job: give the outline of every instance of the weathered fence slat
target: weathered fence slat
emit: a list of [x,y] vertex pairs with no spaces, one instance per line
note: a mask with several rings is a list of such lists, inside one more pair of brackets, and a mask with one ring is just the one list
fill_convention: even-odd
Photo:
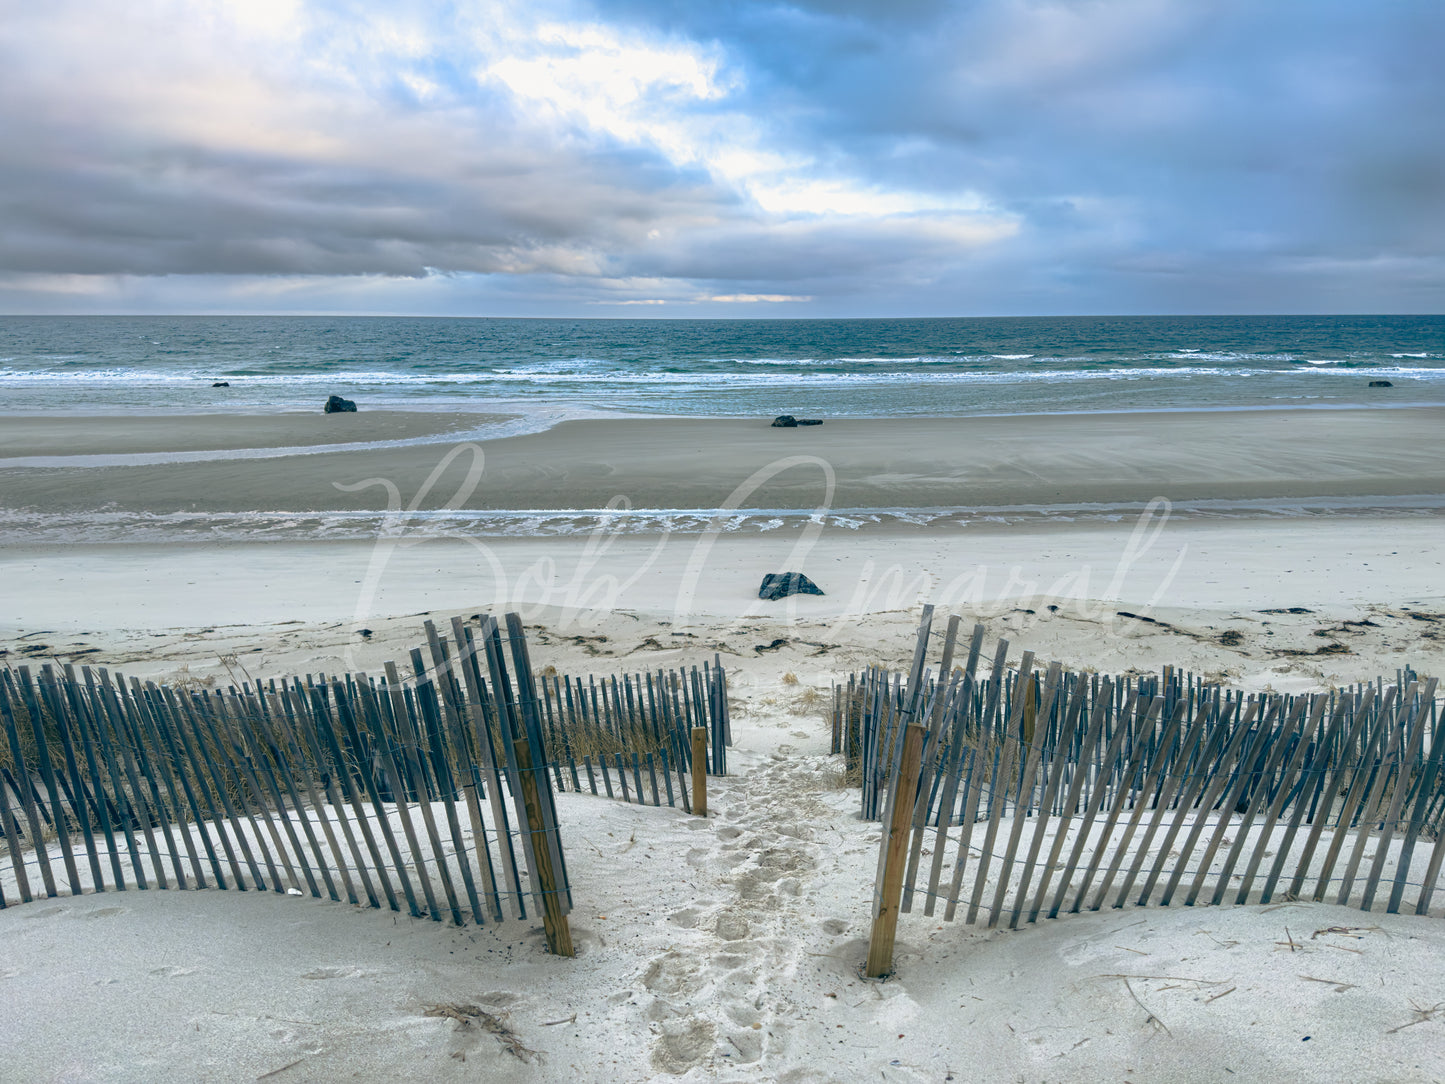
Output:
[[[1167,667],[1159,676],[1105,677],[1067,673],[1055,662],[1040,680],[1028,652],[1013,673],[1006,670],[1007,643],[1000,641],[990,677],[974,676],[984,631],[976,628],[966,669],[955,675],[952,662],[958,619],[950,619],[936,679],[928,667],[933,611],[927,609],[906,672],[872,667],[835,684],[830,716],[831,748],[861,770],[860,803],[863,816],[894,826],[907,818],[908,846],[885,834],[902,862],[899,911],[906,913],[921,890],[928,916],[945,900],[945,919],[954,919],[970,878],[965,920],[995,925],[1007,914],[1009,927],[1068,911],[1171,903],[1182,890],[1184,905],[1267,902],[1280,891],[1372,909],[1388,881],[1386,909],[1428,911],[1445,863],[1445,748],[1436,696],[1438,684],[1403,668],[1392,686],[1381,680],[1326,695],[1236,694]],[[916,779],[904,767],[904,734],[923,726]],[[935,829],[926,884],[920,886],[922,844],[931,818]],[[890,853],[881,845],[875,892],[882,891]],[[1423,864],[1414,860],[1422,838],[1432,842]],[[949,885],[940,888],[949,853],[955,857]],[[905,793],[911,810],[896,809]]]
[[573,903],[555,795],[565,788],[582,792],[581,759],[594,796],[598,764],[609,795],[616,781],[631,802],[691,806],[688,774],[693,726],[703,738],[702,770],[724,771],[730,734],[725,670],[717,656],[700,667],[582,679],[534,671],[519,616],[452,621],[450,639],[426,622],[426,648],[411,653],[411,674],[387,662],[383,681],[358,673],[286,677],[263,685],[246,676],[227,688],[147,682],[73,666],[0,667],[0,719],[6,730],[0,761],[0,843],[9,855],[0,872],[0,906],[33,900],[43,879],[45,893],[210,887],[325,896],[457,923],[527,917],[529,895],[556,952],[571,953],[557,933]]

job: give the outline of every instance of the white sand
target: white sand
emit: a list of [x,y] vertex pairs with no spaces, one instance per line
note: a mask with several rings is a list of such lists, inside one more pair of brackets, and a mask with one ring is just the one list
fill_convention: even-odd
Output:
[[[1123,910],[995,933],[904,915],[892,981],[861,980],[879,828],[856,819],[857,793],[839,788],[820,707],[806,697],[866,663],[907,661],[921,603],[934,602],[1047,659],[1113,672],[1173,664],[1248,688],[1307,689],[1416,669],[1445,670],[1445,547],[1436,517],[1335,516],[1169,520],[1157,535],[1133,536],[1133,522],[899,530],[829,528],[808,547],[789,533],[530,539],[435,539],[407,528],[391,543],[127,545],[0,549],[0,644],[6,662],[76,660],[147,676],[228,680],[228,667],[255,675],[375,668],[417,642],[421,617],[519,609],[528,621],[534,662],[574,674],[672,666],[722,653],[734,708],[733,777],[711,782],[714,819],[568,794],[558,799],[574,887],[577,960],[547,957],[539,930],[517,923],[462,929],[337,904],[251,893],[124,893],[40,902],[0,912],[0,985],[15,1010],[0,1016],[1,1075],[22,1080],[437,1080],[1118,1081],[1441,1080],[1445,1040],[1445,922],[1311,905]],[[863,502],[887,493],[921,506],[1085,490],[1103,498],[1441,494],[1439,431],[1433,415],[1375,419],[1344,412],[1298,423],[1302,436],[1217,415],[1098,431],[1098,422],[994,420],[917,445],[919,430],[823,427],[842,482]],[[736,488],[745,459],[718,459],[742,422],[682,429],[669,421],[650,436],[671,448],[692,433],[688,455],[660,462],[631,423],[589,423],[493,449],[496,507],[597,507],[618,491],[648,494],[673,507],[706,506]],[[280,507],[334,490],[337,461],[356,479],[395,466],[402,481],[426,475],[435,453],[297,458],[256,465],[5,473],[9,494],[55,494],[54,507],[97,510],[112,492],[138,510]],[[472,1003],[499,1016],[540,1059],[520,1061],[491,1033],[422,1014],[432,1002]],[[829,593],[762,605],[753,596],[762,573],[798,568]],[[775,441],[816,435],[767,433],[751,456],[776,457]],[[294,486],[277,482],[309,458]]]
[[[571,917],[578,958],[547,957],[538,930],[519,923],[464,929],[338,904],[252,893],[129,893],[45,901],[0,912],[1,980],[20,1012],[0,1018],[9,1078],[35,1080],[291,1080],[897,1080],[1404,1081],[1437,1079],[1445,1027],[1437,975],[1445,964],[1445,926],[1439,919],[1376,915],[1324,905],[1128,910],[1064,918],[1013,933],[903,915],[894,978],[885,984],[859,979],[879,829],[853,817],[856,793],[835,788],[816,722],[780,711],[738,725],[734,777],[712,781],[713,819],[569,794],[559,801],[578,906]],[[499,1017],[536,1056],[522,1062],[494,1035],[423,1014],[434,1003],[473,1004]]]
[[[0,617],[0,645],[13,661],[54,657],[124,666],[137,674],[219,673],[218,657],[239,652],[253,675],[368,668],[413,646],[420,615],[513,610],[559,637],[602,635],[580,659],[609,667],[663,665],[660,648],[722,650],[726,662],[756,658],[755,645],[788,639],[777,658],[823,683],[869,661],[905,662],[923,602],[988,623],[991,633],[1069,665],[1115,672],[1171,664],[1254,688],[1300,688],[1372,678],[1408,664],[1427,674],[1445,669],[1445,549],[1435,520],[1320,520],[1245,522],[1168,521],[1157,535],[1132,538],[1134,524],[943,532],[828,529],[812,544],[788,534],[560,539],[402,539],[379,543],[267,543],[170,546],[106,546],[0,550],[0,579],[7,585]],[[786,568],[808,572],[828,593],[767,604],[755,599],[762,574]]]

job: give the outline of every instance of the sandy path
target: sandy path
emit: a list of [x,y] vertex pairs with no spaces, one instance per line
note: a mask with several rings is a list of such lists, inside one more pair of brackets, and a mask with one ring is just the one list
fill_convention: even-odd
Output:
[[801,755],[785,744],[767,755],[744,758],[748,765],[721,790],[707,830],[698,831],[684,858],[708,886],[694,904],[668,917],[671,922],[693,930],[687,951],[669,950],[651,963],[642,981],[664,1014],[652,1052],[653,1067],[673,1074],[713,1064],[749,1065],[798,1053],[792,1032],[807,1025],[812,1015],[789,989],[806,971],[818,932],[839,934],[851,924],[846,914],[820,920],[811,890],[818,846],[836,812],[818,799],[833,776],[823,757]]

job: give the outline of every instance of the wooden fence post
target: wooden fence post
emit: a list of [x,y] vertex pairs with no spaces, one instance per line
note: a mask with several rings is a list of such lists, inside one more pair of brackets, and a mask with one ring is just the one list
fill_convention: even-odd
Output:
[[536,865],[537,880],[542,894],[544,929],[549,951],[554,955],[575,956],[568,919],[561,903],[541,806],[529,745],[527,739],[518,739],[512,743],[518,767],[518,775],[531,838],[533,860]]
[[870,978],[882,978],[891,972],[893,951],[900,905],[907,844],[913,815],[923,744],[928,729],[920,724],[910,724],[907,729],[900,766],[894,784],[896,788],[887,838],[881,889],[875,898],[875,910],[870,939],[866,973]]
[[708,730],[704,727],[695,727],[691,729],[693,789],[692,806],[694,814],[705,818],[707,814],[707,746]]

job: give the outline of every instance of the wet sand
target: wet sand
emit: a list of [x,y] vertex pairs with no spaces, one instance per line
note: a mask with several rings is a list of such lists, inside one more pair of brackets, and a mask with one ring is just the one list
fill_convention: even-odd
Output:
[[280,448],[412,439],[454,432],[460,433],[503,420],[510,415],[446,412],[382,411],[325,413],[318,411],[261,415],[145,415],[78,417],[25,416],[0,418],[0,458],[40,456],[115,455],[237,449]]
[[[772,429],[766,420],[631,419],[568,421],[544,432],[459,445],[429,444],[253,458],[108,466],[11,467],[0,471],[0,506],[44,512],[99,509],[160,514],[178,512],[383,510],[392,486],[404,505],[428,509],[597,509],[618,498],[640,508],[894,509],[1072,505],[1131,506],[1161,495],[1172,501],[1339,499],[1445,494],[1445,410],[1233,412],[830,421],[820,428]],[[151,449],[284,446],[297,433],[273,418],[225,418],[230,433],[211,420],[166,421],[174,435],[145,435],[135,420],[96,427],[82,445],[91,454]],[[78,432],[74,419],[8,438],[11,448],[54,448]],[[358,416],[341,421],[318,417],[299,425],[317,439],[355,438]],[[443,431],[448,415],[401,415],[387,435]],[[382,439],[386,419],[365,439]]]

